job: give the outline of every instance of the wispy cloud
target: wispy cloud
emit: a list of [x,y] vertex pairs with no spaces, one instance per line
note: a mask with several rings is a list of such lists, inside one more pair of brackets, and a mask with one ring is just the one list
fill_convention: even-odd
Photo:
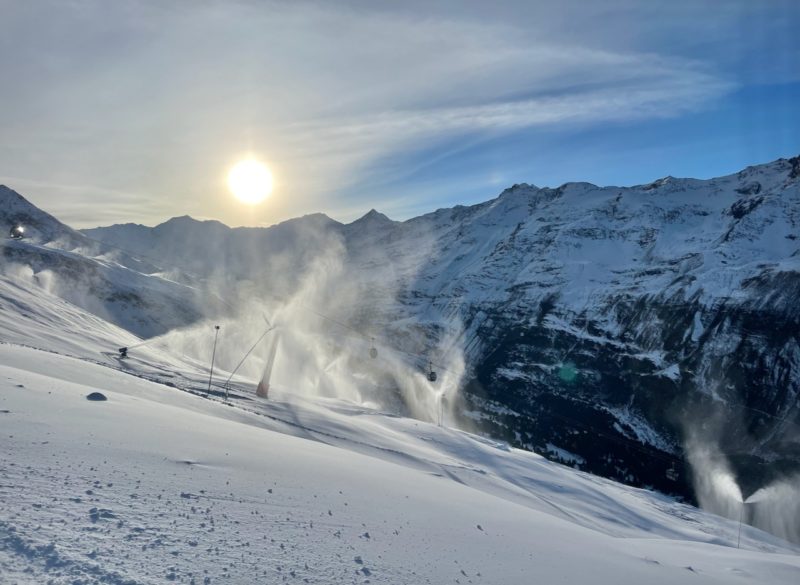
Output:
[[[598,37],[593,22],[578,18],[571,24],[555,9],[530,15],[524,3],[514,6],[464,5],[461,11],[351,3],[266,2],[120,3],[74,0],[1,5],[8,33],[0,41],[0,67],[6,80],[0,102],[0,173],[39,180],[29,184],[46,207],[65,209],[67,191],[74,223],[84,225],[135,218],[154,221],[182,213],[218,217],[230,223],[263,223],[318,210],[349,220],[355,205],[351,193],[414,173],[391,164],[392,155],[442,148],[437,157],[448,157],[460,147],[522,129],[591,127],[608,123],[679,116],[707,108],[736,87],[737,81],[711,61],[690,53],[667,55],[637,38],[628,43]],[[278,189],[269,204],[255,213],[233,206],[224,191],[223,176],[226,166],[249,151],[273,163]],[[79,198],[68,186],[88,185]],[[607,17],[587,9],[585,13],[599,19]]]

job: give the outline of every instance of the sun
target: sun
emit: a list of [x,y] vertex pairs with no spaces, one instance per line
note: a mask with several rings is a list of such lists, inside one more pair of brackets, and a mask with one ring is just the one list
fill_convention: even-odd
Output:
[[247,159],[236,163],[228,173],[228,186],[234,196],[242,202],[252,205],[260,203],[271,193],[273,185],[272,174],[265,164],[253,159]]

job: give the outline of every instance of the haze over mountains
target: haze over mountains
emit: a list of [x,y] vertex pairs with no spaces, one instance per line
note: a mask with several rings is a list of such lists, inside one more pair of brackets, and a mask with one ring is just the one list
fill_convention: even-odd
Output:
[[[262,309],[271,315],[292,304],[288,317],[300,329],[317,319],[315,333],[348,345],[347,368],[360,368],[377,389],[368,397],[383,407],[433,420],[430,407],[417,406],[425,386],[404,387],[401,373],[386,377],[358,361],[359,344],[372,343],[417,374],[430,368],[453,374],[442,402],[453,422],[607,477],[697,498],[708,507],[723,506],[712,484],[697,481],[699,459],[692,446],[702,444],[722,467],[730,467],[749,493],[800,469],[798,392],[800,377],[800,157],[747,168],[736,174],[709,180],[667,178],[634,187],[603,187],[572,182],[553,189],[517,184],[486,203],[440,210],[399,223],[373,210],[346,226],[318,213],[265,228],[229,228],[218,222],[179,216],[153,228],[128,223],[75,232],[7,188],[0,188],[0,213],[7,226],[19,221],[29,227],[29,239],[3,243],[4,274],[21,274],[34,290],[38,286],[142,338],[216,319],[229,319],[249,334]],[[231,370],[247,346],[244,333],[241,342],[222,357],[222,367]],[[319,319],[297,307],[322,314]],[[191,353],[194,343],[179,347]]]

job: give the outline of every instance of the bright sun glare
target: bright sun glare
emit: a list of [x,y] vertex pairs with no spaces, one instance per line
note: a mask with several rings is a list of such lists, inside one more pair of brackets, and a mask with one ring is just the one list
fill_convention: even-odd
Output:
[[239,161],[230,171],[228,175],[228,186],[236,198],[247,204],[257,204],[264,200],[272,191],[273,181],[271,172],[264,164],[252,159]]

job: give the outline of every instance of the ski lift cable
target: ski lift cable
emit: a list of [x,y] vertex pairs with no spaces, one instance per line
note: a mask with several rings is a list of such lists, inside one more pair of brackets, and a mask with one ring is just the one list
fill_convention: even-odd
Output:
[[149,338],[138,343],[131,345],[126,346],[127,350],[138,348],[160,340],[173,331],[170,331],[165,334]]
[[[128,345],[123,348],[127,350],[135,349],[159,340],[166,335],[160,335],[144,340],[132,345]],[[269,320],[266,315],[262,314],[262,317],[269,327],[275,328]],[[188,357],[187,355],[183,357]]]
[[[780,423],[786,422],[793,407],[791,405],[783,416],[776,415],[760,409],[739,403],[732,402],[730,403],[723,403],[730,409],[738,408],[748,410],[776,420]],[[787,421],[793,426],[798,426],[791,420]]]
[[126,349],[132,349],[140,347],[149,344],[158,340],[163,336],[156,336],[132,345],[128,345]]
[[[781,423],[788,421],[793,426],[797,426],[789,417],[794,406],[791,404],[783,415],[771,413],[762,409],[746,405],[738,402],[724,401],[724,406],[730,410],[739,409],[748,410],[763,416],[771,418]],[[557,362],[553,365],[563,365],[563,362]],[[581,402],[581,400],[577,398],[572,398],[575,400]]]
[[[356,334],[364,339],[374,343],[376,337],[370,336],[355,328],[321,313],[305,305],[301,305],[305,309],[323,319],[348,330]],[[415,353],[404,350],[384,342],[383,345],[391,351],[404,354],[421,361],[430,363],[442,370],[455,373],[437,362],[432,362],[423,354]]]
[[231,380],[238,370],[243,364],[247,358],[266,336],[266,335],[272,331],[277,328],[275,326],[271,326],[262,333],[262,334],[247,352],[234,369],[226,381],[223,385],[223,387],[227,387]]
[[[321,318],[335,324],[356,334],[365,339],[374,343],[375,338],[367,335],[360,331],[348,325],[321,313],[305,305],[304,308]],[[452,371],[442,365],[425,358],[424,354],[413,353],[388,344],[384,345],[391,351],[404,354],[423,363],[427,360],[429,367],[436,365],[439,369],[453,373]],[[784,423],[788,417],[788,413],[782,417],[770,414],[762,410],[734,403],[728,406],[735,407],[744,408],[772,418]],[[585,404],[589,406],[598,407],[595,403],[576,397],[569,397],[571,400]],[[667,456],[674,460],[679,460],[676,456]],[[563,356],[566,357],[572,350],[572,348]],[[630,444],[635,444],[629,439],[625,439]],[[584,331],[588,328],[588,324],[585,324]],[[588,307],[588,301],[582,312]],[[608,436],[611,441],[616,438]],[[579,422],[574,419],[570,419],[575,422]]]
[[387,345],[387,349],[391,351],[404,354],[408,356],[417,360],[420,360],[422,364],[436,366],[437,368],[451,373],[455,373],[454,371],[447,368],[443,365],[439,363],[432,361],[423,354],[419,354],[411,352],[395,347]]
[[442,364],[432,361],[425,355],[404,350],[395,346],[390,345],[387,343],[383,343],[384,347],[388,350],[396,353],[400,353],[410,357],[422,364],[436,366],[438,369],[452,373],[456,373],[454,371],[446,367]]
[[[725,406],[731,410],[737,408],[749,410],[759,414],[776,420],[780,423],[786,422],[788,418],[789,424],[796,426],[789,417],[791,406],[783,416],[769,413],[769,412],[753,407],[748,406],[740,403],[730,402],[725,402]],[[591,402],[591,401],[574,396],[569,396],[568,399],[591,406],[597,406],[596,403]]]
[[372,339],[362,332],[344,323],[327,316],[309,307],[302,305],[305,309],[312,313],[321,318],[353,332],[362,337],[366,339]]

